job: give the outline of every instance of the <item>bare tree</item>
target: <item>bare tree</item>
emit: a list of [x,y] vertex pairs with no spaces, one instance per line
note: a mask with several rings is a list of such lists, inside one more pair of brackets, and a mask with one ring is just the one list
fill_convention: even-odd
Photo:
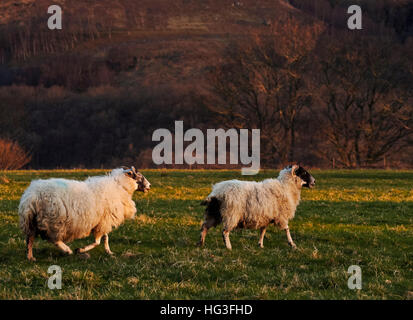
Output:
[[338,42],[330,39],[325,53],[321,54],[319,75],[320,99],[324,108],[323,113],[327,122],[323,127],[323,133],[327,141],[327,148],[319,148],[318,154],[326,159],[335,158],[336,162],[341,166],[350,168],[371,166],[404,146],[407,141],[406,137],[412,133],[412,120],[413,112],[411,96],[408,95],[411,91],[412,75],[408,70],[408,65],[412,63],[407,61],[396,44],[382,40],[382,42],[360,38],[353,38]]
[[294,161],[294,153],[296,142],[296,130],[298,119],[303,108],[311,106],[311,93],[308,89],[305,75],[309,62],[309,54],[314,47],[318,36],[322,29],[321,25],[308,25],[298,22],[291,17],[284,20],[272,23],[270,31],[264,34],[256,35],[241,44],[235,44],[231,45],[225,57],[226,63],[215,69],[211,78],[213,90],[219,100],[213,102],[213,110],[222,117],[228,126],[261,129],[261,137],[264,160],[281,162]]
[[27,164],[31,161],[31,156],[25,151],[21,148],[17,142],[11,140],[5,139],[0,139],[0,170],[16,170],[21,168]]

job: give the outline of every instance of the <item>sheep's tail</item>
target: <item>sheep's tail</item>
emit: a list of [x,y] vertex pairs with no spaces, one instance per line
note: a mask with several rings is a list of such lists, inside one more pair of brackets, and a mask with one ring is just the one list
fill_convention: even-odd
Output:
[[22,231],[27,235],[31,235],[36,233],[36,221],[37,211],[34,205],[33,201],[32,201],[23,195],[23,196],[19,205],[19,225]]
[[205,219],[207,220],[212,219],[215,221],[215,225],[221,223],[222,219],[221,208],[221,201],[215,197],[208,197],[208,198],[202,201],[201,204],[202,205],[206,206],[205,213]]

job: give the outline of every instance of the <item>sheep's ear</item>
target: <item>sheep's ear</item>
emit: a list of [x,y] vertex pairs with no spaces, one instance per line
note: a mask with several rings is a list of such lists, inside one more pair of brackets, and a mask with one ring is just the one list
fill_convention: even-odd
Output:
[[291,172],[291,173],[294,177],[296,175],[296,171],[299,167],[299,165],[292,165]]

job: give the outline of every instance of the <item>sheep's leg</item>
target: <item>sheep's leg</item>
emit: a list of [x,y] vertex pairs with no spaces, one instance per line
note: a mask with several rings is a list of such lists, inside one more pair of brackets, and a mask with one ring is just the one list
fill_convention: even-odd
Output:
[[107,254],[111,255],[115,254],[110,250],[109,243],[109,239],[108,234],[105,234],[104,237],[104,242],[105,250]]
[[36,260],[33,255],[32,248],[33,248],[33,244],[35,237],[35,235],[27,235],[26,239],[27,249],[27,257],[29,261],[36,261]]
[[226,229],[224,229],[222,235],[223,235],[223,239],[227,249],[232,250],[232,248],[229,236],[230,231]]
[[100,244],[102,236],[96,236],[95,238],[95,242],[82,248],[80,248],[76,249],[76,252],[79,253],[86,253],[86,252],[91,250]]
[[201,232],[200,241],[198,243],[199,246],[203,246],[205,242],[205,238],[208,231],[208,229],[206,225],[206,222],[204,222],[201,228]]
[[288,243],[293,249],[296,249],[297,246],[296,245],[292,239],[291,236],[290,232],[288,227],[284,230],[286,230],[286,232]]
[[263,245],[264,236],[266,232],[266,227],[261,227],[260,230],[260,236],[258,244],[260,248],[261,248],[265,247]]
[[73,254],[72,250],[63,242],[61,241],[57,241],[56,243],[55,241],[55,245],[64,252],[70,255],[71,254]]
[[202,226],[201,231],[200,241],[198,243],[199,246],[203,246],[205,242],[205,238],[209,229],[214,225],[215,221],[213,220],[207,220],[209,221],[205,221]]

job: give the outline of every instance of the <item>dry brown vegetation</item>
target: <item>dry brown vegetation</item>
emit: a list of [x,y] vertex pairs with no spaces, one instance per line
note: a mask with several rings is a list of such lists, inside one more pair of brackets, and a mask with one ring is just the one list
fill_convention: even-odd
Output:
[[[343,6],[334,5],[333,1],[251,1],[117,1],[57,1],[64,9],[63,31],[51,32],[44,23],[49,2],[44,0],[16,1],[5,0],[0,5],[0,136],[13,136],[22,146],[33,151],[32,167],[101,167],[129,163],[152,167],[150,152],[154,145],[150,134],[157,128],[173,128],[175,120],[184,120],[185,128],[258,127],[262,130],[262,165],[272,167],[294,160],[320,167],[365,167],[380,166],[403,167],[413,166],[411,136],[413,65],[411,56],[412,42],[407,16],[409,3],[386,1],[366,6],[365,31],[351,34],[342,26],[346,16]],[[383,24],[378,19],[385,13],[388,17]],[[393,18],[396,13],[401,18],[396,23]]]
[[23,167],[29,163],[32,157],[24,150],[20,146],[17,142],[11,140],[5,139],[0,139],[0,170],[14,170],[19,169]]

